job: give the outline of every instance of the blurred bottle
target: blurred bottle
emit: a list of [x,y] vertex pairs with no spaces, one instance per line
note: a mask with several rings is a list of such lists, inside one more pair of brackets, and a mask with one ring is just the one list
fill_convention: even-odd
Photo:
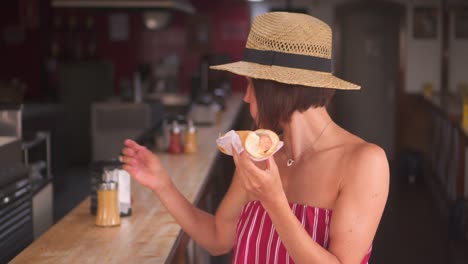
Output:
[[98,199],[96,218],[94,223],[98,226],[107,227],[120,225],[121,220],[120,215],[118,203],[118,186],[117,182],[112,181],[108,182],[103,182],[99,185],[97,193],[97,201]]
[[172,154],[178,154],[182,153],[182,152],[181,131],[177,121],[175,119],[172,124],[171,133],[170,131],[169,147],[168,152]]
[[188,125],[188,127],[185,139],[185,145],[184,147],[185,153],[195,153],[198,151],[197,136],[196,128],[195,127],[192,120],[189,120]]
[[463,115],[462,120],[463,128],[468,131],[468,95],[466,95],[464,96],[463,105]]
[[139,72],[136,72],[134,75],[133,82],[134,102],[137,103],[141,103],[142,101],[142,92],[141,77]]

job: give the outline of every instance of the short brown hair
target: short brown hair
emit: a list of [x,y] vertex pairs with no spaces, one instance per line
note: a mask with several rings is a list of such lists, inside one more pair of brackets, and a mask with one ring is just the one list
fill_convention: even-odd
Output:
[[285,123],[289,122],[292,114],[296,111],[303,112],[312,107],[327,107],[336,90],[334,89],[327,88],[309,87],[298,85],[294,85],[281,83],[269,80],[257,79],[252,79],[253,86],[257,104],[257,120],[254,121],[258,127],[263,128],[270,129],[278,133],[281,132],[281,122]]

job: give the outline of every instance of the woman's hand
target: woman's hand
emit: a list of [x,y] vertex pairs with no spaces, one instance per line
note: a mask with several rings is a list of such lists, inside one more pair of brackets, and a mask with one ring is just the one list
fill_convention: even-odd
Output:
[[158,157],[155,155],[145,147],[138,144],[132,140],[128,139],[124,141],[125,146],[122,151],[123,155],[120,160],[124,163],[123,168],[125,170],[136,180],[141,184],[149,188],[157,193],[162,189],[170,185],[171,184],[171,180],[162,165]]
[[273,156],[269,157],[267,160],[260,162],[256,162],[250,159],[246,151],[239,153],[238,154],[234,148],[232,149],[234,161],[236,165],[236,170],[246,191],[251,198],[260,200],[263,203],[269,203],[273,202],[278,198],[284,196],[284,191],[279,173],[278,168]]

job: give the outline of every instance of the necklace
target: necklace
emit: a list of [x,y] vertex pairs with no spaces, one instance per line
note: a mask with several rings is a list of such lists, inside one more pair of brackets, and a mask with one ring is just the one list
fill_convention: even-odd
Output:
[[[318,141],[324,133],[327,128],[331,122],[331,119],[322,129],[319,135],[314,141],[309,149],[313,148]],[[287,167],[288,167],[292,166],[295,162],[295,159],[291,158],[290,157],[287,161]]]

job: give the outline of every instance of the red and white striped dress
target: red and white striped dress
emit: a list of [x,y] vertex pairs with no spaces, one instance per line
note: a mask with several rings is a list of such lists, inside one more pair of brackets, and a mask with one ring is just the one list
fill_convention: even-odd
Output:
[[[295,263],[290,257],[276,231],[268,214],[259,201],[251,201],[244,206],[237,226],[236,237],[236,243],[233,250],[233,264],[253,263],[258,264],[281,263]],[[313,239],[323,247],[327,249],[329,245],[329,229],[332,211],[328,209],[312,207],[312,206],[290,203],[291,210],[302,224]],[[371,252],[371,248],[361,263],[365,264],[368,262]]]

